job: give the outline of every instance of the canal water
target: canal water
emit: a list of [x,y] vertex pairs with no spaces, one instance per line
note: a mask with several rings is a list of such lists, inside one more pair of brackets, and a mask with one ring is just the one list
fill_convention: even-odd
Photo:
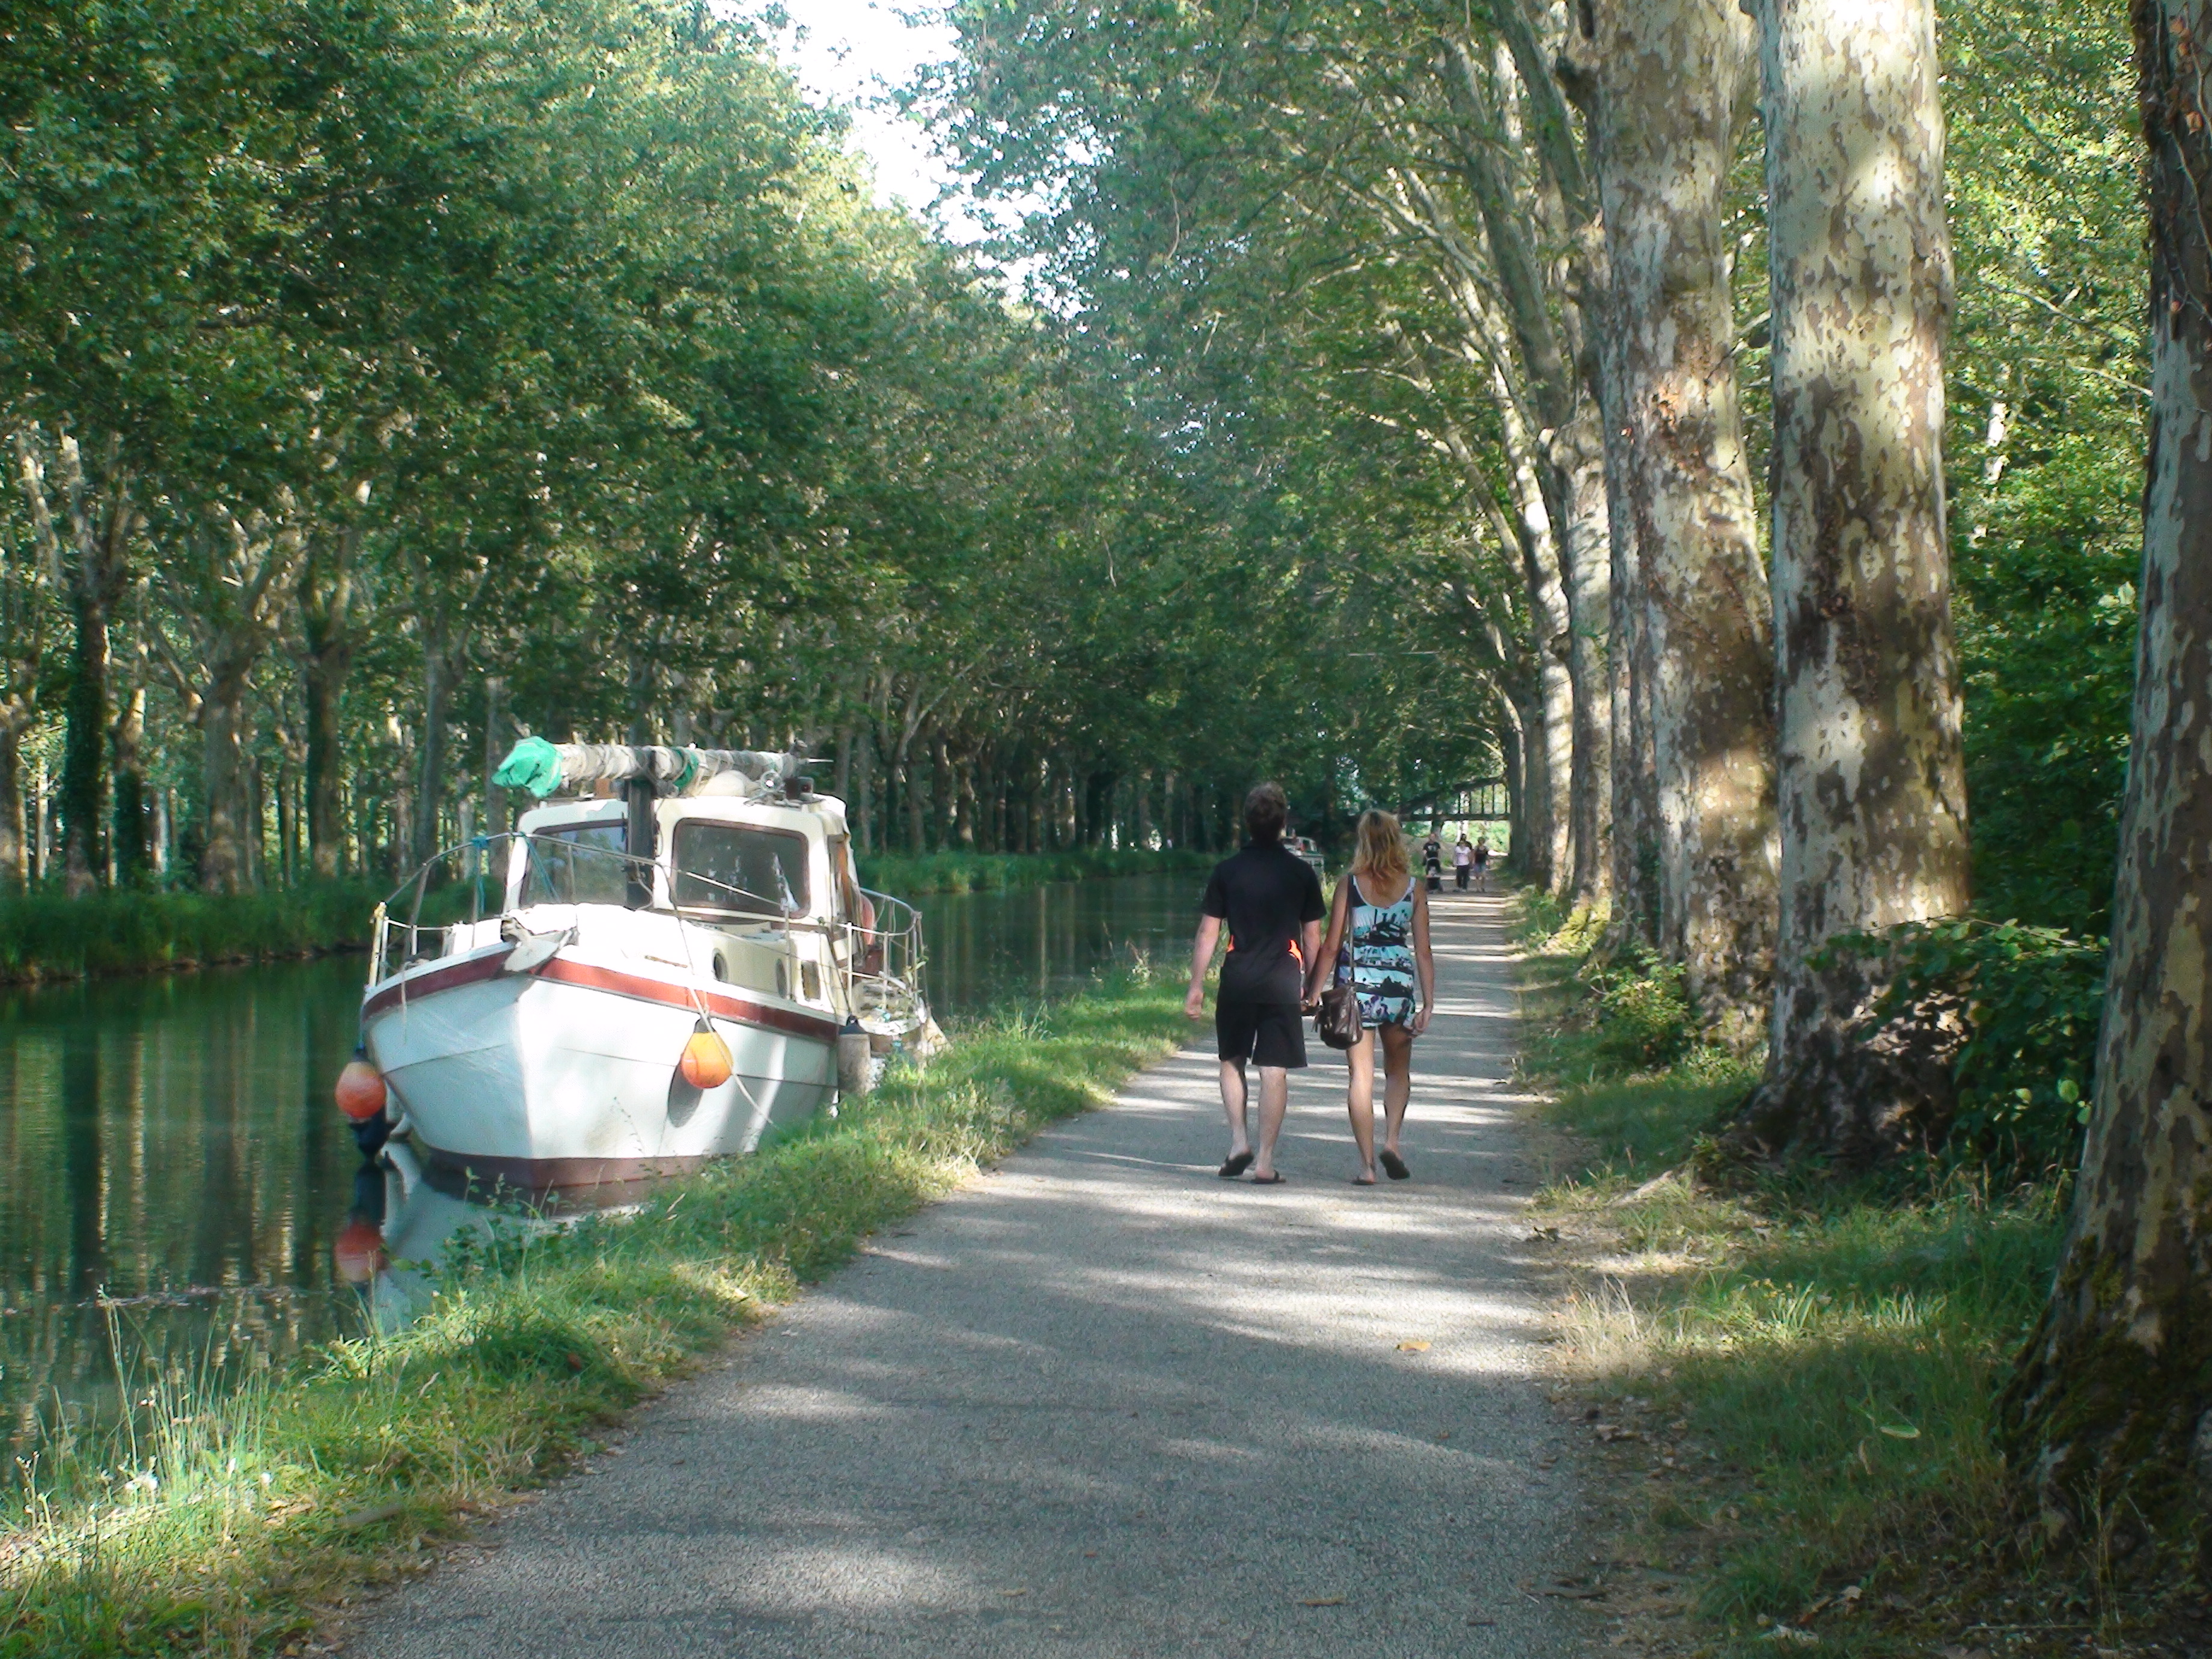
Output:
[[[0,1389],[6,1436],[17,1450],[58,1430],[111,1417],[127,1379],[135,1396],[165,1377],[220,1385],[319,1340],[363,1328],[364,1303],[348,1279],[366,1282],[377,1253],[418,1259],[461,1210],[456,1204],[407,1218],[413,1237],[385,1241],[386,1179],[366,1172],[330,1090],[354,1044],[364,958],[349,955],[319,961],[0,993]],[[1174,964],[1187,949],[1201,878],[1186,874],[1064,884],[1009,893],[922,896],[932,1002],[949,1024],[1005,1005],[1060,995],[1139,957]]]

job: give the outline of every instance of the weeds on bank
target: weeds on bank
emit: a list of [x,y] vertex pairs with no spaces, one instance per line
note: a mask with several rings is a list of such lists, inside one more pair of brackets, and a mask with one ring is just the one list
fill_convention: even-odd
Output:
[[[1626,1497],[1625,1551],[1639,1564],[1686,1576],[1687,1626],[1657,1620],[1659,1650],[1748,1655],[1813,1638],[1843,1654],[1923,1653],[1960,1583],[1987,1573],[2008,1524],[1990,1412],[1999,1382],[2047,1291],[2061,1231],[2063,1185],[2057,1178],[2008,1185],[1977,1164],[1929,1162],[1849,1182],[1809,1172],[1759,1179],[1716,1168],[1711,1133],[1757,1078],[1756,1063],[1700,1042],[1678,982],[1650,964],[1597,955],[1603,918],[1567,917],[1526,898],[1521,907],[1530,1037],[1524,1065],[1551,1090],[1553,1118],[1577,1134],[1589,1154],[1538,1195],[1543,1220],[1593,1241],[1564,1321],[1568,1354],[1594,1389],[1596,1435]],[[2031,1602],[2014,1624],[2049,1631],[2088,1615],[2063,1607],[2063,1591]],[[1992,1653],[2053,1650],[2000,1643]]]
[[118,1346],[137,1413],[103,1444],[55,1443],[20,1460],[0,1539],[0,1656],[91,1656],[276,1650],[370,1578],[404,1570],[475,1510],[554,1474],[629,1407],[807,1280],[848,1260],[862,1237],[938,1197],[1053,1121],[1099,1104],[1129,1073],[1172,1048],[1186,1031],[1178,987],[1139,973],[1076,998],[967,1026],[928,1068],[895,1070],[875,1094],[743,1158],[662,1189],[639,1214],[586,1219],[550,1236],[495,1226],[447,1265],[428,1311],[400,1334],[335,1342],[245,1389],[216,1395],[180,1372],[137,1378]]

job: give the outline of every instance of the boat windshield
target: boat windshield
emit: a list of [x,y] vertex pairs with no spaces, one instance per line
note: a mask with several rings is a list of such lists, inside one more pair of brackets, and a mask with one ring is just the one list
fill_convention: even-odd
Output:
[[802,835],[691,818],[677,825],[674,842],[675,902],[680,907],[785,916],[805,915],[809,906],[807,842]]
[[628,889],[625,860],[626,830],[621,822],[550,827],[534,832],[531,842],[526,902],[620,905],[625,903]]

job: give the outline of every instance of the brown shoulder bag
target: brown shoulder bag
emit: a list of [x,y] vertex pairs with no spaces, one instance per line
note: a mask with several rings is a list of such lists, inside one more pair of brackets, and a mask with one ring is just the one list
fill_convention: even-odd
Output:
[[[1321,994],[1316,1016],[1316,1033],[1323,1044],[1335,1050],[1347,1050],[1359,1042],[1364,1028],[1356,986],[1356,969],[1338,982],[1332,963],[1331,983]],[[1352,876],[1347,871],[1340,896],[1343,899],[1345,923],[1340,948],[1346,956],[1352,955],[1353,929],[1352,911],[1357,890]]]

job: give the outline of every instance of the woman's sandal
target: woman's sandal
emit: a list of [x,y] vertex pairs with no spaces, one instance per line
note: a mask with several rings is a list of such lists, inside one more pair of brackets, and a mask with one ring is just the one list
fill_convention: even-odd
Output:
[[1370,1187],[1376,1184],[1375,1177],[1371,1175],[1352,1177],[1349,1184],[1360,1187]]
[[1402,1181],[1409,1178],[1410,1170],[1401,1157],[1395,1152],[1385,1149],[1378,1152],[1377,1158],[1389,1178],[1395,1181]]
[[1285,1184],[1285,1177],[1278,1171],[1266,1176],[1255,1175],[1251,1178],[1251,1183],[1266,1185],[1279,1184]]

